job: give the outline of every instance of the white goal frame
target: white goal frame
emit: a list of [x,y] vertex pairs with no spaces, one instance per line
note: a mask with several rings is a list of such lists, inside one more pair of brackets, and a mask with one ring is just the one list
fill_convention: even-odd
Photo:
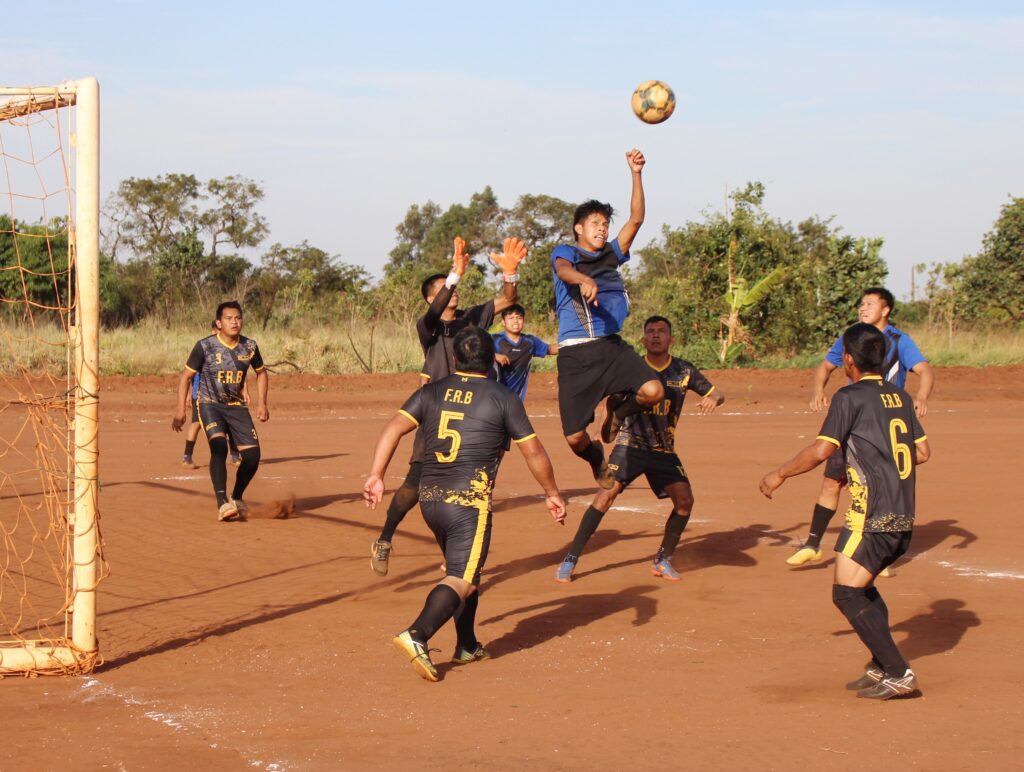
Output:
[[101,543],[99,533],[98,482],[99,436],[99,207],[100,104],[99,83],[93,77],[42,87],[1,87],[0,122],[33,112],[75,106],[74,123],[69,141],[74,150],[73,186],[74,212],[69,234],[70,249],[69,264],[75,266],[75,312],[69,340],[74,350],[73,495],[74,506],[68,514],[71,536],[72,584],[71,629],[71,639],[0,641],[0,676],[11,673],[89,673],[99,660],[96,626],[96,586],[101,577]]

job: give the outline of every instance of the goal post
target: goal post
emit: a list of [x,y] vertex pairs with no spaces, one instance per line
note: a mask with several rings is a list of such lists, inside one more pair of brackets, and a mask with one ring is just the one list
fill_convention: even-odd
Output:
[[0,674],[89,673],[100,660],[96,628],[96,588],[105,574],[99,526],[98,489],[99,431],[99,130],[99,85],[93,77],[46,87],[0,87],[0,531]]

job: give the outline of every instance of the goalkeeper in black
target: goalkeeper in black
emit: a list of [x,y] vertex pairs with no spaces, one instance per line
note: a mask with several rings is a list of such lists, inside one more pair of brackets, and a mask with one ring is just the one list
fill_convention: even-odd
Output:
[[864,676],[846,685],[861,697],[879,699],[908,696],[918,691],[917,679],[897,647],[890,632],[888,609],[874,583],[875,576],[905,553],[910,543],[915,513],[915,488],[916,466],[928,460],[931,450],[909,394],[883,379],[880,374],[886,351],[886,337],[872,325],[858,322],[843,334],[843,367],[852,384],[836,392],[816,441],[760,481],[760,491],[769,499],[785,479],[812,470],[838,450],[844,453],[851,505],[837,543],[833,601],[873,656]]
[[418,618],[392,641],[421,677],[432,682],[439,679],[427,647],[429,639],[453,616],[458,639],[452,662],[467,663],[490,658],[476,637],[474,626],[478,603],[480,576],[487,557],[491,531],[491,494],[500,459],[509,438],[519,447],[533,476],[543,487],[549,512],[559,524],[565,520],[565,504],[559,492],[549,458],[533,430],[522,403],[512,391],[486,376],[494,363],[494,345],[489,333],[473,325],[456,334],[453,344],[456,373],[417,390],[384,428],[375,448],[370,475],[364,485],[364,499],[372,509],[384,498],[383,476],[402,436],[419,428],[425,446],[419,496],[422,513],[444,555],[446,577],[432,589]]

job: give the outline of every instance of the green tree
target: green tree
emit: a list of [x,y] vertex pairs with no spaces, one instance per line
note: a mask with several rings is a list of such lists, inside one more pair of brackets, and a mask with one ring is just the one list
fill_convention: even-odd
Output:
[[0,215],[0,299],[9,311],[16,310],[25,316],[37,316],[43,312],[69,308],[70,302],[68,286],[68,241],[67,222],[65,218],[55,218],[45,225],[26,225],[6,215]]
[[1011,197],[1011,201],[1003,206],[992,230],[985,235],[980,253],[963,261],[960,278],[962,282],[962,314],[970,318],[986,318],[1009,320],[1018,324],[1024,320],[1024,198]]

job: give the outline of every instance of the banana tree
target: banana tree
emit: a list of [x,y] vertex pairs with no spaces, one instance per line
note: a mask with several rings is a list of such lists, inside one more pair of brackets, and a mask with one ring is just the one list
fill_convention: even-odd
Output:
[[737,248],[737,242],[735,238],[730,241],[728,252],[729,287],[724,297],[730,312],[720,319],[724,329],[721,331],[720,362],[724,364],[732,347],[738,342],[747,340],[747,336],[743,328],[742,315],[752,308],[783,282],[787,274],[787,267],[778,266],[750,287],[745,278],[736,276],[734,256]]

